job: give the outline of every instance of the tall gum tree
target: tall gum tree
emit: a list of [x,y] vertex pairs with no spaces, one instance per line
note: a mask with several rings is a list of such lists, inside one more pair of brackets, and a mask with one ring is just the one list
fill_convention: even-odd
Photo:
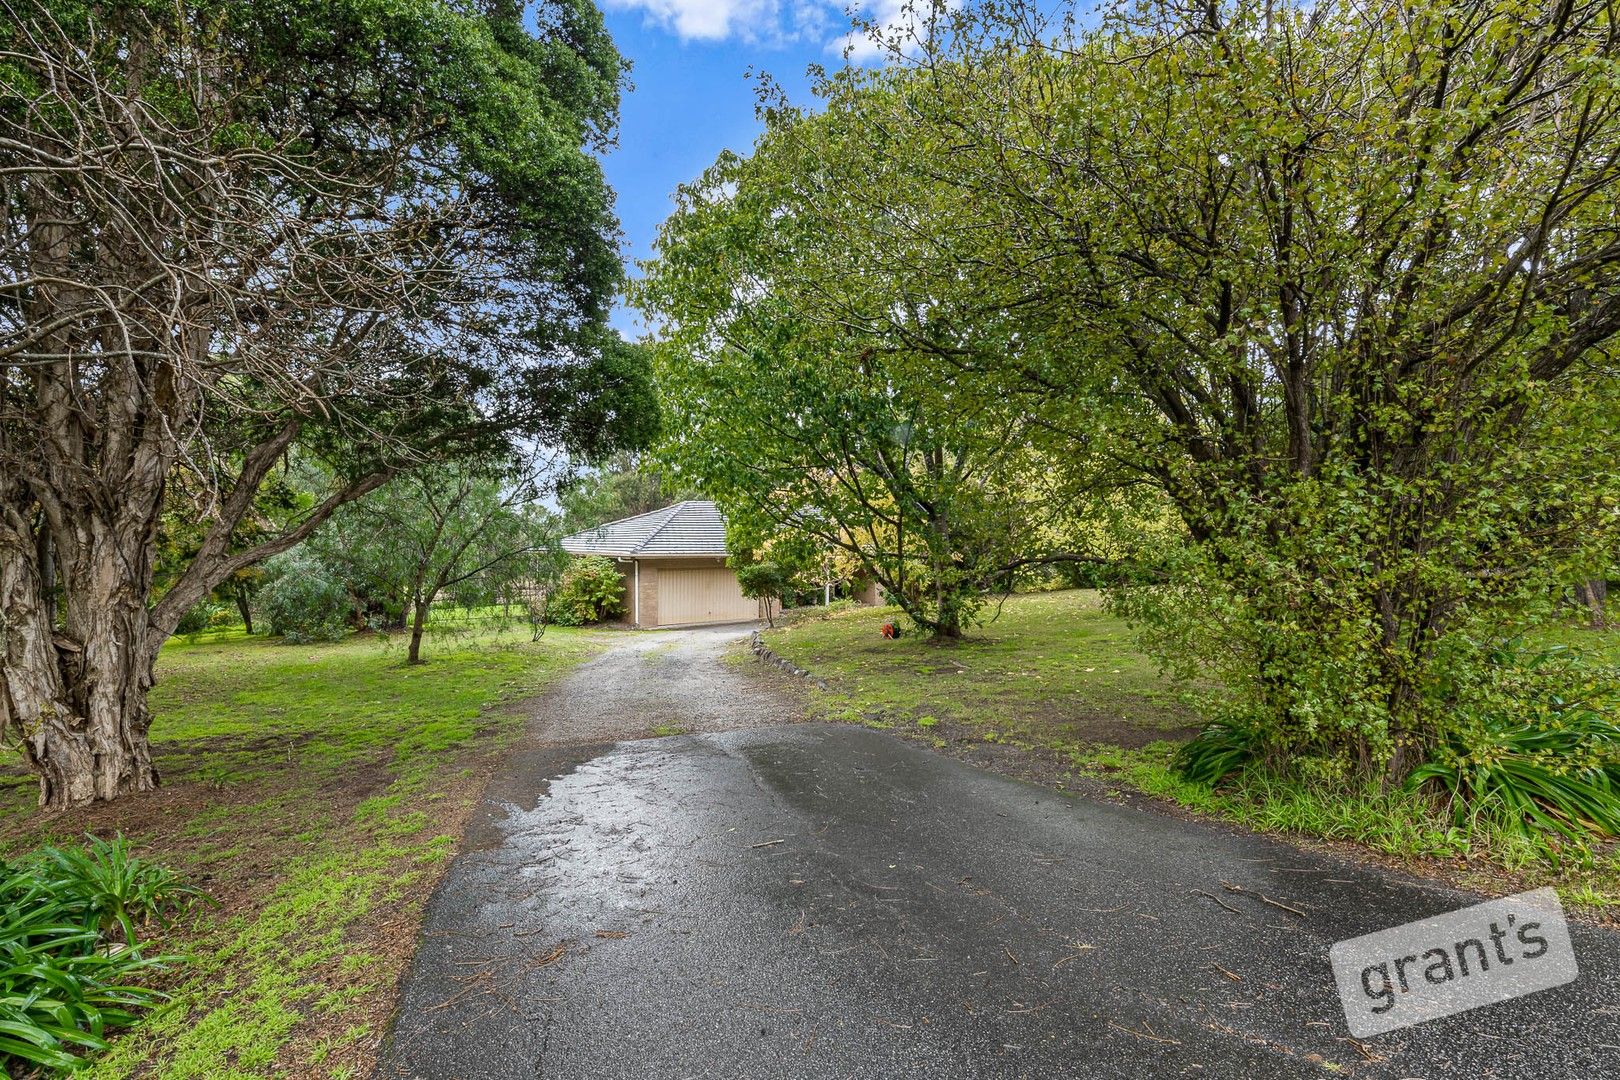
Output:
[[[623,65],[589,2],[553,0],[532,13],[509,1],[472,5],[436,0],[283,0],[277,3],[6,0],[0,35],[0,724],[39,778],[39,803],[55,809],[154,788],[147,699],[158,649],[185,612],[233,573],[303,540],[335,510],[407,468],[534,439],[593,453],[636,438],[649,413],[643,370],[603,327],[620,271],[610,197],[592,153],[612,136]],[[307,513],[243,546],[257,490],[296,452],[322,459],[336,480]],[[153,602],[155,548],[168,483],[183,473],[206,527],[196,553]]]

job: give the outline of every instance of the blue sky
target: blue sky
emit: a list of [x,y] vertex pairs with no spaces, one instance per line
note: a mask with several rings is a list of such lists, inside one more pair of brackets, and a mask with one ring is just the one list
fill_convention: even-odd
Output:
[[[746,73],[768,71],[798,103],[809,99],[805,68],[811,63],[839,66],[850,24],[842,5],[812,0],[599,0],[618,49],[633,62],[633,88],[623,99],[618,148],[604,159],[607,176],[618,197],[617,208],[625,236],[626,254],[632,261],[650,256],[657,228],[672,209],[670,197],[677,185],[696,177],[725,147],[746,153],[760,129],[754,117],[755,84]],[[613,322],[630,337],[640,333],[633,312],[620,310]],[[875,17],[896,19],[901,6],[893,0],[879,0]],[[868,52],[862,42],[856,53]]]

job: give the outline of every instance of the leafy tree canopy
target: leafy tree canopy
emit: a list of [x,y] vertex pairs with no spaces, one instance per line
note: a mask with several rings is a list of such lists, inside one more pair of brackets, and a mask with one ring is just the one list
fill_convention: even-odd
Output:
[[[269,0],[265,2],[16,0],[0,23],[0,467],[1,723],[19,739],[48,804],[67,805],[154,787],[144,702],[157,649],[182,616],[231,575],[305,539],[338,507],[419,465],[502,454],[536,442],[593,456],[645,441],[652,431],[650,388],[643,359],[604,325],[621,273],[611,199],[595,154],[611,140],[624,66],[588,0],[548,0],[531,10],[511,0]],[[245,529],[263,490],[295,450],[332,478],[305,510],[269,531]],[[192,491],[204,527],[154,598],[155,541],[175,476]]]
[[[1167,584],[1117,594],[1165,657],[1218,674],[1257,751],[1278,763],[1402,777],[1458,723],[1453,695],[1495,647],[1545,613],[1564,584],[1611,562],[1620,505],[1620,388],[1612,344],[1620,323],[1620,93],[1612,12],[1602,3],[1478,0],[1457,3],[1276,5],[1237,0],[1193,9],[1160,2],[1113,6],[1093,29],[1025,2],[936,9],[883,69],[843,70],[820,81],[815,114],[769,99],[766,133],[749,159],[727,157],[683,195],[642,298],[666,323],[661,357],[677,429],[727,433],[743,448],[732,458],[694,436],[671,453],[765,507],[815,503],[803,488],[825,477],[835,506],[883,484],[873,503],[901,502],[930,475],[917,457],[900,468],[900,445],[975,451],[964,470],[985,494],[971,522],[1013,507],[1012,526],[1099,483],[1149,487],[1176,511],[1191,542],[1159,553]],[[1040,498],[1018,504],[1017,483],[1044,485]],[[703,400],[722,386],[740,388],[733,401]]]

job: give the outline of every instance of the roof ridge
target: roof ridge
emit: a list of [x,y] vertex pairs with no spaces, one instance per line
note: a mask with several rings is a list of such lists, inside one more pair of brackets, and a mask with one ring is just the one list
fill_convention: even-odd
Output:
[[631,549],[632,554],[638,553],[647,547],[669,523],[683,507],[687,506],[688,500],[682,500],[666,508],[664,517],[642,541]]

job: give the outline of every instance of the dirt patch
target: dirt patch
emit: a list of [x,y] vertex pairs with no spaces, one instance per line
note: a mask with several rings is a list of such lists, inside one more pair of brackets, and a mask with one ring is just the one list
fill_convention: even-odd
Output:
[[[308,832],[328,825],[322,844],[364,850],[376,842],[354,815],[361,802],[387,791],[394,779],[392,750],[345,767],[341,774],[314,785],[267,780],[221,785],[192,781],[166,783],[157,791],[51,815],[11,815],[0,829],[0,842],[13,856],[37,846],[90,834],[105,838],[125,834],[140,855],[178,870],[207,892],[216,904],[197,907],[148,943],[155,952],[189,951],[191,942],[216,932],[236,916],[250,919],[267,905],[285,878],[288,865],[309,851]],[[318,966],[311,977],[327,996],[354,994],[354,1004],[342,1010],[306,1009],[296,1037],[282,1048],[274,1067],[277,1076],[328,1076],[341,1065],[367,1076],[396,1001],[400,981],[414,949],[425,903],[451,861],[446,857],[426,866],[402,859],[394,872],[409,882],[345,928],[342,954],[372,956],[370,964],[347,970],[340,959]],[[480,756],[455,766],[472,770],[460,797],[412,802],[427,817],[419,835],[463,837],[475,797],[488,781],[499,755],[489,748]],[[158,989],[173,991],[191,975],[183,964],[153,980]],[[224,999],[198,999],[197,1015]],[[310,1059],[323,1044],[331,1044],[318,1066]],[[359,1040],[343,1037],[359,1025],[368,1030]],[[159,1062],[136,1075],[149,1075],[162,1070]]]
[[[346,970],[340,961],[317,968],[313,979],[329,994],[357,993],[356,1005],[337,1014],[307,1014],[298,1038],[284,1049],[275,1066],[276,1075],[298,1078],[328,1077],[346,1068],[354,1076],[372,1076],[380,1049],[397,1006],[402,981],[418,945],[426,903],[463,844],[477,795],[435,801],[425,832],[457,838],[449,854],[428,867],[400,865],[399,870],[425,870],[391,900],[373,907],[364,920],[351,925],[345,939],[349,954],[365,953],[373,960],[363,968]],[[465,789],[481,794],[491,777],[500,756],[491,752],[472,764],[473,774]],[[309,1060],[317,1048],[332,1042],[339,1048],[324,1055],[318,1065]],[[341,1036],[361,1025],[367,1033],[357,1040],[344,1041]]]

